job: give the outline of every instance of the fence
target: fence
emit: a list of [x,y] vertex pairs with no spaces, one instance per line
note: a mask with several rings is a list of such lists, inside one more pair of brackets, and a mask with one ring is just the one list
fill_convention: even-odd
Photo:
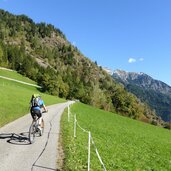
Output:
[[[90,161],[91,155],[90,157],[91,146],[91,142],[95,150],[97,156],[101,164],[101,167],[102,165],[104,171],[106,171],[106,168],[102,160],[101,156],[100,156],[97,148],[94,141],[90,131],[87,130],[81,127],[77,120],[76,115],[75,113],[74,118],[74,137],[75,139],[77,135],[76,132],[77,129],[75,128],[79,127],[82,131],[87,133],[88,135],[88,158],[87,156],[88,163],[87,161],[88,165],[88,171],[90,171]],[[70,122],[70,115],[72,114],[70,110],[70,104],[72,104],[71,102],[68,106],[68,122]]]

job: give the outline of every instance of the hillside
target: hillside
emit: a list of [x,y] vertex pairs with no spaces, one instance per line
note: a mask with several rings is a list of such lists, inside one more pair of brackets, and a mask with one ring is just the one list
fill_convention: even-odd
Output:
[[[114,81],[103,69],[82,54],[78,49],[78,48],[72,45],[61,31],[50,24],[43,23],[36,23],[31,19],[24,15],[13,15],[3,10],[0,10],[0,66],[11,68],[35,81],[42,87],[42,91],[57,96],[68,99],[78,99],[82,102],[105,110],[115,112],[136,119],[142,120],[149,123],[153,123],[153,121],[156,117],[155,113],[145,104],[144,104],[134,95],[126,91],[123,86]],[[157,124],[161,125],[162,123],[158,120]]]
[[[91,157],[90,171],[100,171],[104,170],[96,154],[96,147],[105,166],[107,171],[166,171],[170,171],[171,169],[170,161],[171,151],[171,138],[169,130],[158,127],[148,124],[144,123],[124,117],[108,112],[103,111],[84,104],[78,103],[73,104],[75,105],[71,105],[71,109],[70,122],[68,122],[68,115],[67,110],[64,114],[62,118],[62,130],[65,155],[65,166],[63,170],[66,171],[70,170],[81,171],[87,170],[87,158],[88,136],[88,132],[85,132],[90,130],[94,144],[91,143]],[[74,138],[74,122],[75,114],[77,121],[76,138]],[[87,131],[80,129],[80,127],[86,130]]]
[[143,73],[127,72],[119,70],[115,70],[112,76],[120,82],[124,84],[127,90],[134,94],[144,102],[148,103],[151,107],[151,108],[155,110],[158,116],[161,116],[162,119],[166,121],[170,121],[171,119],[171,87],[164,83],[158,80],[156,80],[146,74]]
[[[0,115],[0,127],[30,112],[29,109],[29,105],[30,99],[32,94],[36,93],[41,95],[44,100],[46,105],[56,104],[61,102],[65,102],[65,100],[41,92],[35,87],[17,82],[0,78],[0,98],[4,100],[0,101],[1,110]],[[36,83],[26,77],[23,76],[14,71],[2,70],[0,67],[0,74],[7,76],[11,78],[15,79],[29,83],[34,83],[32,84]]]

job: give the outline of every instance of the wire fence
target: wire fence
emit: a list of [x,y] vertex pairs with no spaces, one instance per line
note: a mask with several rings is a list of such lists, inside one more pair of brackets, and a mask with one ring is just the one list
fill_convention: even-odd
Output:
[[[74,116],[74,138],[78,137],[77,136],[77,131],[76,133],[77,127],[84,132],[88,134],[88,154],[87,159],[88,167],[88,171],[90,171],[90,163],[91,155],[90,157],[91,147],[91,142],[95,150],[97,156],[104,171],[106,171],[106,168],[99,153],[94,141],[90,131],[87,130],[81,127],[77,120],[76,113]],[[70,122],[71,113],[73,115],[70,110],[70,105],[72,104],[71,102],[68,106],[68,122]]]

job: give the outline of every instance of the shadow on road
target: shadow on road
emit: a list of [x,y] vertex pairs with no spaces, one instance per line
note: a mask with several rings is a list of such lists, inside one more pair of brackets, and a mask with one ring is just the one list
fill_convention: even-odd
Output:
[[28,140],[28,132],[24,132],[19,134],[13,133],[0,133],[0,140],[3,139],[8,139],[7,142],[11,144],[20,145],[29,145],[30,144]]
[[62,170],[50,168],[48,167],[37,165],[33,165],[33,167],[35,167],[47,170],[52,171],[50,170],[55,171],[62,171]]

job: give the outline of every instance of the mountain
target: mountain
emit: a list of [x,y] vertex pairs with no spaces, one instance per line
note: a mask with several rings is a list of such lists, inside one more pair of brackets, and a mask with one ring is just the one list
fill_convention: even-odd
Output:
[[153,78],[146,74],[141,72],[140,73],[132,72],[128,72],[120,70],[115,70],[112,75],[113,78],[120,82],[124,84],[125,88],[130,92],[131,92],[137,96],[142,101],[148,103],[151,108],[155,110],[158,116],[161,116],[162,119],[166,121],[170,121],[171,119],[171,87],[163,82],[158,80],[153,79]]
[[[148,105],[144,104],[134,95],[124,89],[123,85],[119,84],[108,74],[100,67],[98,66],[96,62],[93,62],[82,54],[79,49],[70,43],[62,31],[50,24],[43,23],[36,23],[31,19],[24,15],[14,15],[4,10],[0,10],[0,66],[13,69],[35,81],[42,87],[42,91],[62,98],[71,99],[78,99],[82,102],[105,110],[114,112],[125,116],[144,121],[152,124],[157,117],[154,111],[152,111]],[[160,125],[163,123],[158,120],[157,124]]]

